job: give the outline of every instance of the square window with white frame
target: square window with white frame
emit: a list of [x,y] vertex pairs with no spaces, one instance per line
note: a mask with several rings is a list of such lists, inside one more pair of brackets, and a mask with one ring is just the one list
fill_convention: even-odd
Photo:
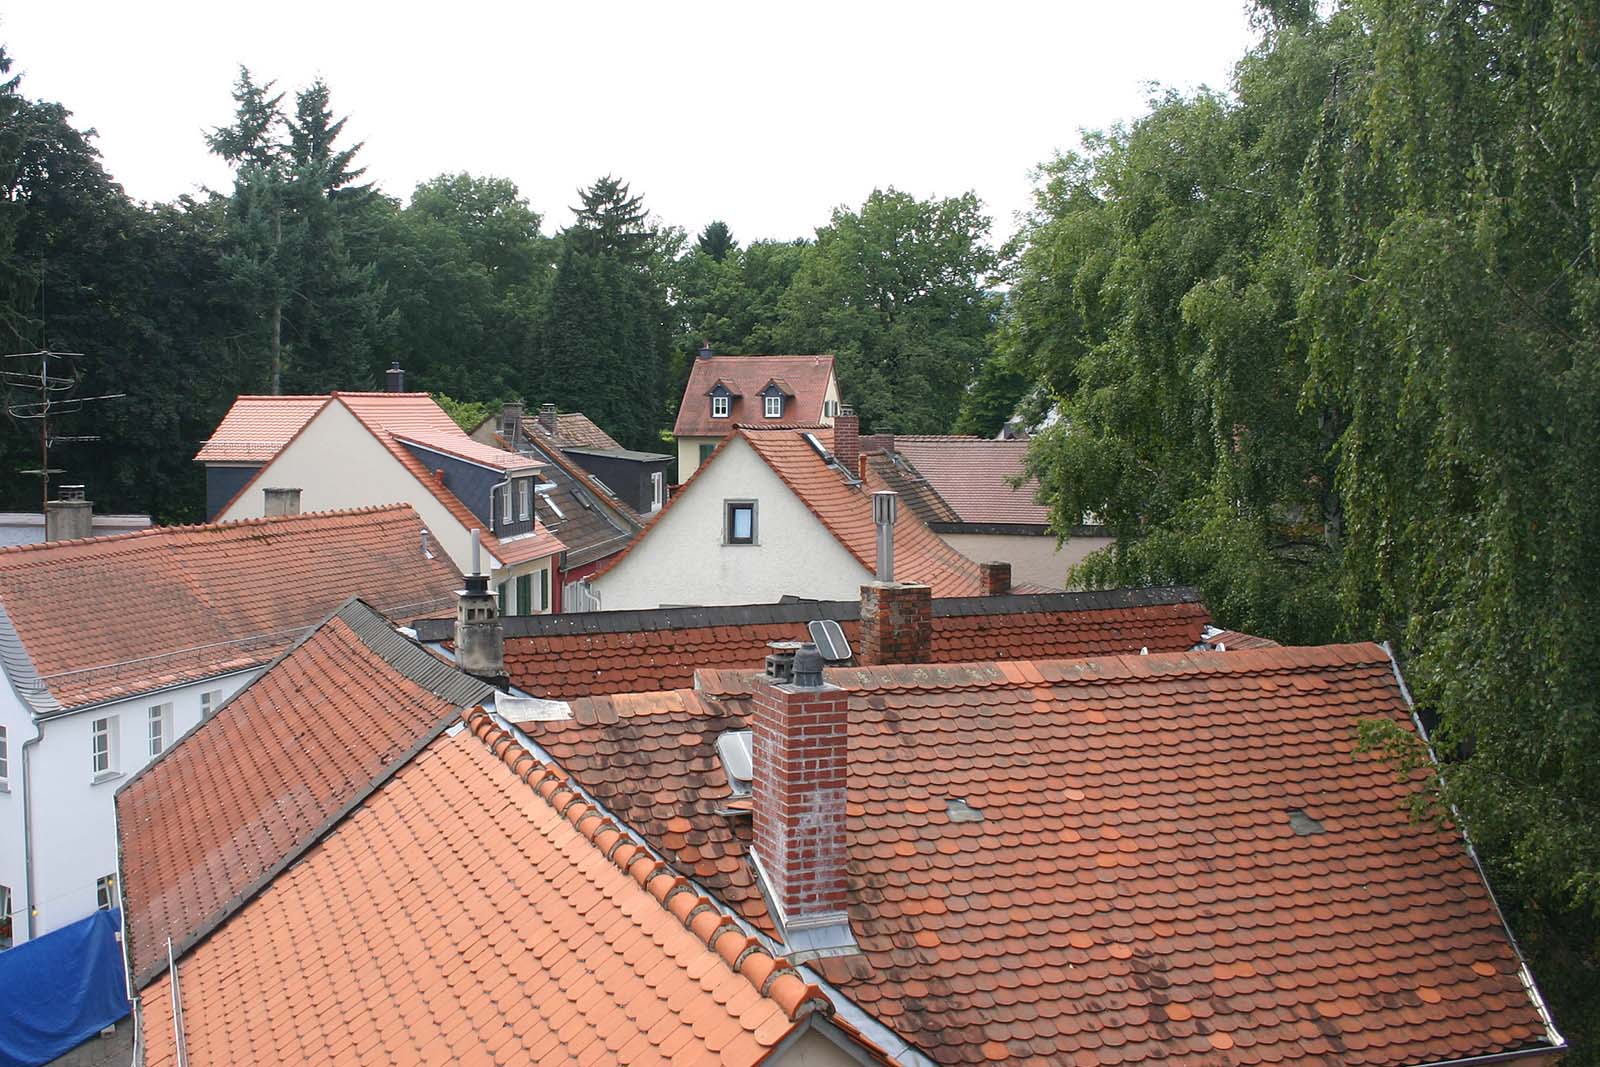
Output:
[[724,545],[752,545],[757,544],[756,501],[726,501],[725,509]]
[[98,910],[110,910],[118,906],[116,873],[112,873],[98,878],[96,882],[97,904]]
[[725,418],[729,416],[730,406],[730,397],[723,395],[716,395],[711,398],[711,408],[712,416],[716,418]]
[[223,702],[223,690],[215,689],[202,692],[200,696],[201,717],[207,718],[214,714]]
[[116,775],[117,718],[113,716],[93,720],[91,724],[91,760],[93,777],[98,780]]
[[769,395],[764,397],[764,417],[769,418],[781,418],[783,413],[783,395]]
[[9,752],[7,731],[4,726],[0,726],[0,791],[6,791],[9,787]]
[[172,704],[170,702],[151,706],[147,710],[147,726],[148,754],[153,757],[161,754],[171,741]]

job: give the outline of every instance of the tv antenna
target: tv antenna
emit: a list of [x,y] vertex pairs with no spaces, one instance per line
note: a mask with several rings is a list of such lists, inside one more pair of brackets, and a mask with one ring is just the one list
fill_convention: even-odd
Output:
[[0,355],[0,381],[7,393],[6,412],[20,424],[37,421],[41,466],[19,473],[41,476],[41,511],[49,500],[51,475],[65,470],[50,467],[50,451],[56,444],[98,441],[99,435],[59,435],[52,432],[55,419],[82,411],[84,404],[126,397],[123,393],[85,397],[74,395],[83,378],[77,362],[85,357],[80,353],[45,350]]

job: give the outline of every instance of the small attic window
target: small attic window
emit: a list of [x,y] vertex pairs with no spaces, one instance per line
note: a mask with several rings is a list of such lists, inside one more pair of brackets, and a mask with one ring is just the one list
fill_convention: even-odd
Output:
[[982,811],[972,805],[966,800],[962,798],[950,797],[946,801],[947,815],[951,822],[961,823],[970,822],[981,822],[984,818]]
[[764,397],[764,416],[770,419],[783,417],[783,395],[768,395]]
[[1300,809],[1290,809],[1287,813],[1291,828],[1296,835],[1305,836],[1320,834],[1325,832],[1325,827],[1321,822]]
[[752,730],[723,732],[717,739],[716,747],[728,779],[731,792],[736,795],[750,794],[753,765]]
[[713,417],[718,418],[725,418],[729,416],[730,408],[730,398],[725,395],[714,395],[711,399],[711,412]]

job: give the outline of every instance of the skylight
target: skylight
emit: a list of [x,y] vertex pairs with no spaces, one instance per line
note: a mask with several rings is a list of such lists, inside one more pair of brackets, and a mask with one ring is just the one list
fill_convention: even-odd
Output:
[[750,793],[753,770],[752,730],[726,731],[717,738],[716,747],[729,781],[730,789],[734,794],[746,794]]

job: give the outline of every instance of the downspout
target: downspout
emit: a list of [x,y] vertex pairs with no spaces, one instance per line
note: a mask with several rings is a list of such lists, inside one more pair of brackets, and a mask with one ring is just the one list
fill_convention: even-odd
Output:
[[508,474],[504,481],[490,487],[489,493],[489,507],[488,511],[489,529],[491,533],[495,532],[496,526],[496,493],[502,489],[509,495],[511,480]]
[[24,832],[24,881],[28,904],[27,927],[29,940],[36,938],[37,914],[33,853],[32,816],[31,753],[42,739],[43,723],[35,719],[34,724],[36,732],[34,737],[24,741],[21,747]]

